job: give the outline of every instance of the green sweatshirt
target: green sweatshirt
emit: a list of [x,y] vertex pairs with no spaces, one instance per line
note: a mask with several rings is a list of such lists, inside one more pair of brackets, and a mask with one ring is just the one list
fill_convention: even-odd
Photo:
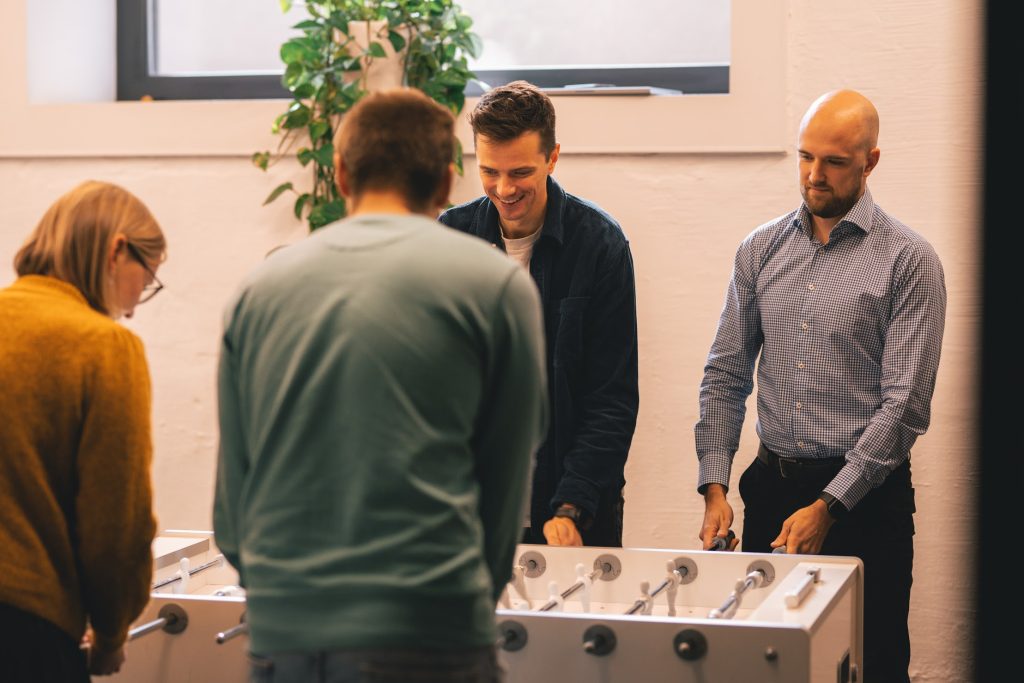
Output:
[[485,243],[423,217],[372,215],[346,219],[274,254],[249,277],[227,309],[219,369],[220,451],[214,512],[216,543],[238,570],[246,591],[252,650],[257,653],[383,647],[449,649],[493,644],[495,601],[508,579],[521,524],[533,455],[545,432],[547,411],[540,298],[527,272]]

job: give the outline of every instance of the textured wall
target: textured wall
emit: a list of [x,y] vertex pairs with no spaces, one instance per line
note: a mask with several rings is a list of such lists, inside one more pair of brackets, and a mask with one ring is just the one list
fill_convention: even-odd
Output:
[[[788,0],[787,135],[795,142],[797,119],[817,94],[837,86],[858,88],[874,100],[881,114],[881,161],[869,184],[878,203],[929,239],[944,262],[949,298],[945,341],[933,408],[933,425],[913,451],[914,482],[918,493],[916,578],[911,613],[914,681],[960,682],[970,679],[971,644],[957,642],[970,633],[974,615],[971,586],[976,468],[973,449],[978,321],[980,317],[978,188],[980,93],[979,38],[980,1],[823,3]],[[637,433],[627,468],[626,545],[637,547],[696,548],[703,506],[694,490],[696,471],[692,427],[697,415],[697,386],[721,306],[736,244],[755,226],[794,207],[798,199],[794,154],[575,156],[565,148],[556,176],[571,191],[595,200],[619,219],[632,239],[637,270],[640,319],[641,409]],[[301,239],[304,232],[284,204],[263,208],[259,203],[278,180],[299,172],[293,167],[277,167],[271,179],[254,170],[244,157],[0,159],[0,286],[13,280],[8,260],[48,204],[60,193],[87,176],[124,184],[147,201],[168,232],[171,255],[159,274],[168,287],[128,323],[145,341],[154,380],[156,458],[154,469],[160,525],[165,528],[209,528],[216,443],[214,371],[222,304],[236,283],[272,246]],[[470,158],[466,177],[459,181],[454,200],[470,199],[479,189]],[[755,440],[750,418],[734,472],[749,463]],[[4,84],[24,78],[0,65]]]

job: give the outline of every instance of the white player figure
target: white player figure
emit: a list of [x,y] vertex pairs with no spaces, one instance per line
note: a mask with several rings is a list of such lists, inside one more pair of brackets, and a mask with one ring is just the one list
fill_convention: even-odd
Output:
[[576,563],[576,569],[577,581],[582,584],[581,605],[583,614],[591,612],[591,590],[593,579],[591,575],[586,570],[586,566],[581,563]]
[[676,568],[674,560],[669,560],[667,563],[668,576],[667,577],[668,585],[666,589],[668,608],[668,616],[676,616],[676,609],[675,604],[678,588],[682,580],[682,576],[678,568]]
[[554,606],[548,611],[555,612],[563,611],[564,603],[564,599],[561,595],[556,581],[552,581],[548,584],[549,598],[549,603],[553,602]]
[[190,576],[189,572],[190,562],[186,556],[179,561],[179,569],[175,574],[180,580],[175,583],[173,590],[174,593],[179,594],[184,594],[188,593],[188,585]]

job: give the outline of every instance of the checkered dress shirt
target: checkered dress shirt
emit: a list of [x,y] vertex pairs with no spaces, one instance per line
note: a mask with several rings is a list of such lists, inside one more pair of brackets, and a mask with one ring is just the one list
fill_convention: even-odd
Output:
[[700,464],[698,488],[714,482],[728,486],[733,455],[737,448],[757,361],[757,435],[768,448],[786,458],[846,458],[846,464],[826,489],[849,509],[909,457],[910,446],[927,430],[944,326],[946,296],[942,263],[928,242],[877,206],[868,190],[831,232],[828,245],[815,240],[806,206],[759,227],[740,244],[716,336],[709,354],[700,391],[700,418],[695,427],[696,447]]

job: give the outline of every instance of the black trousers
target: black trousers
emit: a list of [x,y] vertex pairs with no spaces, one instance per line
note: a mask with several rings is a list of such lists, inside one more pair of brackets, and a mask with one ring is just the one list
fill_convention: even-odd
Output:
[[[888,476],[882,485],[868,493],[847,515],[832,526],[821,550],[822,555],[856,556],[863,561],[865,575],[864,622],[864,658],[861,679],[864,683],[909,683],[908,671],[910,655],[908,620],[912,576],[915,503],[908,460]],[[810,505],[839,469],[810,469],[773,467],[756,458],[740,477],[739,491],[744,504],[744,522],[740,549],[749,552],[771,552],[770,544],[778,535],[785,519],[798,509]]]
[[85,654],[73,638],[54,624],[40,617],[0,602],[0,681],[7,683],[90,683]]

